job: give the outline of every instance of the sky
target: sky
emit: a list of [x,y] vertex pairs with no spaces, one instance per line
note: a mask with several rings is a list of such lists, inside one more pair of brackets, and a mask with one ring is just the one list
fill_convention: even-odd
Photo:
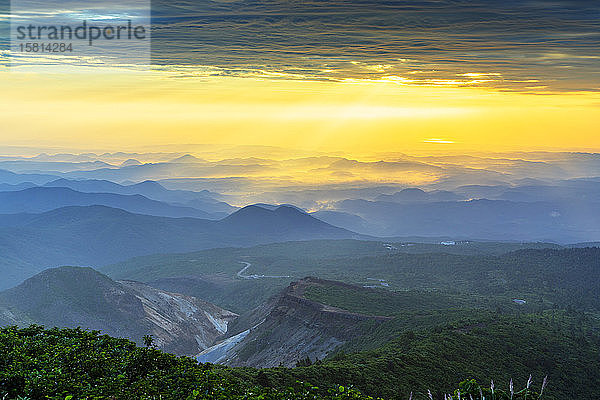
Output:
[[[48,58],[44,62],[59,66],[52,73],[31,69],[32,59],[12,53],[7,39],[10,10],[5,0],[0,11],[0,141],[4,145],[88,150],[135,150],[163,146],[184,151],[191,144],[259,146],[265,157],[270,157],[268,146],[310,153],[344,154],[359,159],[375,159],[385,153],[433,154],[505,151],[600,151],[600,3],[587,1],[471,1],[451,0],[411,1],[196,1],[152,2],[152,65],[146,68],[117,65],[99,55],[85,74],[65,69],[62,59]],[[77,10],[78,2],[66,1],[56,13],[92,13],[91,9]],[[106,7],[93,11],[97,15],[107,12]]]

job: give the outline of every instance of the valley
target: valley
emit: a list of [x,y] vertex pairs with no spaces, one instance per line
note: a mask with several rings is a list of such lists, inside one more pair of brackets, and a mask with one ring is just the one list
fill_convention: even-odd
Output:
[[[169,179],[170,173],[221,168],[186,154],[169,160],[136,163],[131,156],[114,164],[12,161],[1,164],[16,171],[0,173],[0,326],[4,326],[10,341],[33,332],[43,340],[73,340],[103,343],[112,335],[112,346],[136,357],[161,357],[174,368],[186,367],[168,378],[198,385],[197,376],[238,393],[291,390],[295,393],[316,393],[317,398],[340,398],[340,386],[350,395],[405,399],[441,399],[446,392],[471,379],[508,388],[509,382],[542,381],[547,374],[549,383],[543,399],[558,400],[599,396],[597,372],[600,330],[600,254],[595,217],[583,212],[597,203],[596,180],[568,179],[550,187],[541,182],[493,183],[462,185],[448,181],[424,189],[386,186],[306,192],[291,186],[280,193],[293,201],[271,205],[262,201],[243,206],[235,201],[259,196],[235,178],[223,180]],[[234,181],[238,191],[193,190],[199,181],[211,188],[225,188]],[[559,188],[571,188],[582,196],[570,204]],[[230,170],[242,170],[248,160],[228,160],[226,165],[241,163]],[[137,369],[125,359],[119,361],[130,376]],[[155,180],[139,181],[153,170],[160,171]],[[324,163],[355,165],[341,160],[319,159]],[[172,364],[167,353],[185,357]],[[34,168],[58,168],[44,175]],[[118,381],[126,375],[104,371]],[[541,200],[537,192],[545,193],[551,201]],[[118,183],[105,179],[123,177]]]
[[[278,386],[292,385],[295,379],[357,386],[362,392],[390,399],[404,398],[409,390],[442,390],[467,378],[492,379],[507,384],[509,378],[524,380],[531,373],[539,380],[547,373],[555,385],[547,397],[561,400],[562,388],[571,379],[596,380],[569,360],[569,353],[579,360],[595,363],[593,355],[600,343],[600,286],[600,253],[598,248],[578,248],[553,245],[475,242],[452,245],[420,243],[345,240],[289,241],[244,248],[208,249],[199,252],[144,256],[100,268],[108,276],[83,268],[49,270],[0,295],[1,324],[44,324],[90,328],[142,343],[144,335],[153,335],[156,347],[177,354],[194,356],[198,361],[235,367],[226,373],[243,380],[259,380]],[[103,282],[81,287],[82,293],[69,293],[74,282]],[[524,341],[533,347],[526,351],[518,346]],[[72,312],[60,315],[59,309],[68,309]],[[41,302],[52,306],[39,308]],[[433,367],[436,379],[430,379]]]
[[198,356],[198,361],[217,359],[222,363],[233,366],[272,367],[280,366],[293,367],[300,360],[305,358],[316,359],[323,359],[348,340],[360,336],[362,323],[381,322],[392,318],[357,313],[308,299],[304,294],[306,290],[314,286],[331,285],[347,286],[339,282],[325,281],[314,278],[306,278],[291,284],[282,292],[232,326],[231,333],[244,329],[241,333],[231,336],[226,348],[219,343],[216,347],[207,349]]
[[[600,400],[600,0],[134,0],[0,0],[0,400]],[[35,42],[62,30],[68,43]]]

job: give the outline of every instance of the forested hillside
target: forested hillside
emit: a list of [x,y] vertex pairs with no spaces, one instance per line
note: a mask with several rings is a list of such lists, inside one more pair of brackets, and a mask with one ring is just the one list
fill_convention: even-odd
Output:
[[[48,330],[35,326],[23,329],[9,328],[0,329],[0,397],[7,399],[48,399],[52,400],[97,399],[107,398],[129,400],[150,399],[181,400],[204,399],[241,400],[245,399],[282,400],[303,400],[314,399],[333,400],[350,399],[365,400],[373,398],[350,387],[328,383],[337,378],[343,379],[342,369],[326,364],[318,366],[318,371],[311,367],[292,370],[283,368],[261,371],[247,369],[241,370],[206,364],[197,364],[193,359],[166,354],[150,347],[141,348],[124,339],[117,339],[78,329]],[[448,389],[455,396],[460,390],[463,396],[471,395],[479,400],[480,388],[475,382],[465,381],[455,391]],[[538,398],[533,388],[521,390],[522,385],[514,388],[518,393],[511,397],[515,399]],[[508,390],[495,387],[495,398],[499,400],[509,399]],[[362,376],[375,378],[373,371],[365,370]],[[482,391],[485,396],[491,395],[490,389],[484,387]],[[354,364],[354,368],[361,368],[360,364]],[[414,398],[424,398],[417,393]],[[313,379],[312,383],[303,378]],[[151,339],[146,342],[151,347]]]

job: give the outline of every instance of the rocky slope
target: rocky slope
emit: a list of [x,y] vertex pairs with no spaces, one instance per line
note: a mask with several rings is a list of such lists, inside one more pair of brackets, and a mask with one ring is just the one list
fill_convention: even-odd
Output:
[[270,367],[281,365],[292,367],[300,360],[308,357],[314,360],[323,358],[339,346],[352,338],[362,335],[366,325],[386,321],[389,317],[364,315],[350,312],[313,301],[303,297],[307,287],[323,284],[349,286],[342,283],[322,280],[315,278],[307,278],[291,283],[283,292],[249,314],[241,317],[232,326],[228,334],[224,336],[218,344],[202,352],[196,359],[203,362],[216,362],[234,366]]
[[138,282],[128,281],[114,281],[90,268],[62,267],[47,270],[29,279],[19,286],[0,293],[0,325],[25,325],[33,323],[49,326],[76,327],[98,330],[110,335],[128,338],[142,344],[144,335],[153,335],[158,348],[173,353],[183,355],[194,355],[211,345],[217,337],[227,332],[228,324],[238,316],[207,302],[188,296],[159,290]]

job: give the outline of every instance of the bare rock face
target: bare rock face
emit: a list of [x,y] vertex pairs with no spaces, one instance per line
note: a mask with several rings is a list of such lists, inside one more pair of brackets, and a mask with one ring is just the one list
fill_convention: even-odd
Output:
[[236,318],[236,314],[199,299],[190,296],[162,291],[139,282],[127,281],[118,281],[140,300],[144,311],[143,324],[149,327],[150,333],[154,336],[156,345],[163,350],[176,354],[194,355],[212,345],[216,338],[227,332],[228,324]]
[[14,288],[0,293],[0,325],[28,325],[34,323],[52,327],[81,327],[85,329],[98,330],[112,336],[128,338],[142,345],[144,335],[152,335],[156,346],[162,350],[180,355],[196,355],[214,343],[216,338],[226,333],[229,325],[238,315],[196,298],[159,290],[138,282],[128,281],[117,282],[90,268],[70,267],[61,267],[44,271]]
[[248,329],[238,332],[244,327],[234,326],[227,338],[220,343],[202,352],[197,358],[200,362],[216,362],[234,366],[273,367],[281,365],[292,368],[298,360],[308,357],[313,360],[322,359],[339,346],[350,339],[362,335],[363,321],[385,321],[388,317],[369,316],[350,312],[313,301],[304,297],[304,291],[307,287],[324,283],[345,285],[340,283],[311,278],[307,278],[294,282],[279,295],[272,299],[267,306],[258,307],[254,316],[245,318],[245,323],[251,325]]

